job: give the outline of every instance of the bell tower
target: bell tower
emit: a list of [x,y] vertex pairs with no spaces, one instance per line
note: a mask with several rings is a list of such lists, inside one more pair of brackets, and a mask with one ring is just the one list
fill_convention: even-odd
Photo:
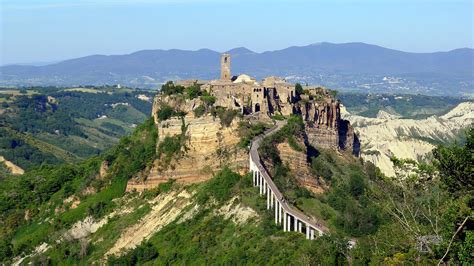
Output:
[[230,54],[225,53],[221,55],[221,80],[229,80],[231,79],[230,64]]

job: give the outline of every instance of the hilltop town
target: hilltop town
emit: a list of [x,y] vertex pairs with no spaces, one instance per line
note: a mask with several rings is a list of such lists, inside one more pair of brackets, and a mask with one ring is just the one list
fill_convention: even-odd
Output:
[[242,126],[247,125],[265,124],[269,127],[277,121],[293,116],[300,117],[304,124],[304,133],[299,140],[305,149],[297,154],[285,155],[295,151],[281,146],[283,157],[289,160],[291,168],[298,169],[304,184],[312,184],[311,190],[321,191],[321,182],[313,180],[308,171],[313,147],[320,147],[358,156],[360,147],[358,138],[347,120],[341,119],[340,102],[335,99],[333,91],[319,87],[303,87],[298,84],[290,84],[280,77],[271,76],[259,81],[246,74],[232,76],[231,70],[231,58],[229,54],[222,54],[220,62],[221,66],[221,74],[219,79],[209,81],[197,80],[184,80],[166,83],[154,100],[152,114],[158,130],[159,139],[157,143],[158,153],[173,142],[177,147],[173,155],[164,155],[133,179],[128,182],[127,191],[141,190],[154,187],[171,179],[184,183],[202,182],[211,178],[212,174],[226,165],[241,173],[247,173],[249,169],[246,147],[242,147]]

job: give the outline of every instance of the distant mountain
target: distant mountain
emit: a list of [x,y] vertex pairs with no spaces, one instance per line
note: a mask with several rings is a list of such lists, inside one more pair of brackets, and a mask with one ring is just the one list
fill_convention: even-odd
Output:
[[[399,91],[415,93],[426,92],[432,94],[469,94],[474,92],[474,49],[464,48],[446,52],[424,53],[409,53],[362,43],[346,43],[342,44],[321,43],[299,47],[295,46],[280,50],[257,53],[243,47],[233,49],[228,51],[232,56],[232,74],[247,73],[259,79],[269,75],[279,75],[294,81],[323,85],[339,89],[373,91]],[[139,87],[152,87],[169,80],[192,78],[210,79],[219,77],[219,52],[206,49],[191,51],[173,49],[171,50],[145,50],[125,55],[94,55],[43,66],[12,65],[0,67],[0,85],[68,85],[91,84],[122,84]]]

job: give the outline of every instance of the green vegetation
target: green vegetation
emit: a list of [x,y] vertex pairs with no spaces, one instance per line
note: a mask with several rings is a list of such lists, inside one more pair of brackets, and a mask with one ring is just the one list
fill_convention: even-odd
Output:
[[[310,159],[314,175],[321,177],[327,186],[324,192],[316,195],[297,185],[295,174],[281,160],[274,144],[289,140],[289,136],[298,135],[298,127],[293,125],[292,130],[285,128],[263,140],[259,154],[273,165],[271,174],[276,184],[284,194],[287,200],[305,213],[321,218],[320,222],[327,225],[335,235],[358,238],[358,244],[351,257],[363,264],[402,263],[413,263],[432,264],[441,259],[449,247],[448,256],[443,259],[472,265],[474,257],[467,252],[468,246],[472,241],[472,227],[469,222],[473,216],[472,205],[473,196],[472,175],[474,130],[470,130],[464,146],[439,147],[434,151],[434,164],[418,163],[411,160],[392,159],[399,175],[396,179],[387,179],[372,163],[364,163],[350,156],[337,154],[331,150],[318,149]],[[448,245],[453,237],[454,243]],[[441,178],[437,178],[437,170]]]
[[444,96],[407,95],[403,94],[396,95],[390,94],[371,94],[341,93],[337,96],[344,104],[350,113],[368,117],[376,117],[379,110],[383,110],[389,113],[400,115],[404,117],[418,119],[425,118],[431,115],[441,115],[463,101],[461,98],[448,97]]
[[62,159],[58,158],[53,154],[49,152],[42,150],[35,146],[28,143],[22,135],[14,131],[5,129],[6,128],[0,128],[0,154],[8,160],[12,161],[19,166],[25,169],[30,169],[40,165],[44,163],[49,164],[58,164],[65,161]]
[[161,94],[166,95],[182,94],[184,92],[185,88],[185,87],[177,85],[173,85],[175,84],[171,81],[169,81],[163,85],[160,90]]
[[168,105],[163,105],[157,112],[157,116],[159,121],[163,121],[167,120],[172,117],[175,113],[174,109]]
[[304,94],[304,90],[301,84],[300,83],[296,83],[295,86],[295,90],[297,95],[301,95]]
[[[108,265],[156,264],[160,265],[169,264],[195,264],[199,265],[212,264],[230,264],[287,265],[304,265],[313,263],[318,264],[329,265],[347,262],[345,255],[347,249],[344,244],[344,239],[333,236],[325,236],[314,241],[307,241],[301,233],[286,233],[276,226],[270,212],[266,211],[265,198],[258,196],[258,190],[252,187],[251,175],[241,176],[227,169],[223,169],[212,179],[196,188],[197,192],[196,197],[208,204],[213,204],[211,198],[216,200],[216,206],[202,208],[193,218],[181,223],[173,222],[135,249],[119,257],[109,257]],[[222,216],[215,216],[215,210],[234,196],[239,196],[239,203],[250,206],[259,213],[259,220],[252,219],[248,224],[242,225],[236,224]]]
[[193,110],[193,111],[196,117],[200,117],[205,114],[206,110],[206,107],[202,105],[201,105],[197,107]]
[[[252,185],[251,174],[242,176],[226,168],[216,173],[210,181],[186,187],[193,192],[195,202],[200,207],[190,219],[178,219],[164,227],[136,248],[118,257],[110,257],[108,263],[112,265],[147,264],[217,264],[366,265],[432,265],[441,260],[454,265],[472,265],[474,261],[472,250],[474,236],[472,223],[474,195],[472,180],[474,129],[469,130],[463,145],[439,146],[434,152],[432,162],[425,163],[391,158],[399,176],[393,179],[383,176],[374,165],[345,154],[323,149],[303,146],[298,140],[304,138],[304,127],[300,117],[289,117],[286,125],[279,131],[263,140],[259,151],[262,158],[267,162],[274,181],[291,204],[330,228],[331,233],[312,241],[307,241],[302,233],[284,232],[273,221],[273,211],[267,211],[265,200]],[[153,209],[146,199],[177,189],[172,180],[140,195],[134,193],[124,196],[127,181],[149,167],[157,157],[164,165],[187,150],[184,146],[186,127],[183,120],[182,135],[164,138],[157,147],[157,129],[152,119],[148,119],[129,136],[123,138],[114,146],[101,154],[77,163],[52,166],[45,164],[32,169],[22,176],[5,176],[0,179],[0,260],[8,265],[13,257],[27,254],[44,241],[50,244],[49,250],[26,261],[35,264],[88,264],[99,261],[118,238],[120,234]],[[321,193],[315,194],[300,186],[290,166],[283,164],[275,145],[287,141],[291,148],[306,153],[314,175],[320,178]],[[87,240],[69,240],[57,241],[70,226],[90,215],[96,219],[103,219],[126,201],[132,211],[113,217]],[[220,214],[221,207],[227,205],[252,208],[258,216],[243,224],[236,223]],[[264,131],[268,126],[264,124],[248,124],[240,122],[241,145],[246,146],[250,140]],[[0,148],[28,146],[30,142],[20,139],[8,128]],[[232,111],[213,107],[214,113],[230,124],[235,116]],[[109,166],[107,175],[98,178],[99,166],[106,160]],[[347,242],[350,238],[358,241],[354,249],[348,249]],[[74,207],[65,199],[78,199],[78,205]],[[81,117],[79,128],[90,120]]]
[[274,114],[276,115],[272,116],[272,119],[281,121],[286,119],[286,117],[281,114]]
[[187,151],[185,144],[186,139],[186,135],[187,125],[186,127],[183,117],[182,120],[181,135],[168,136],[164,136],[166,137],[159,143],[157,150],[157,158],[160,159],[160,165],[165,169],[171,166],[171,162],[173,158],[178,158],[182,155]]
[[233,110],[227,109],[223,107],[217,106],[218,107],[213,107],[211,110],[211,114],[215,117],[219,117],[221,125],[225,127],[229,127],[231,124],[234,118],[238,116],[238,112],[235,110]]
[[23,95],[13,90],[0,89],[0,93],[8,99],[8,103],[4,102],[1,108],[6,110],[0,117],[0,123],[2,127],[0,137],[0,154],[10,161],[27,170],[40,166],[42,163],[57,164],[64,162],[77,162],[98,154],[118,142],[120,137],[130,134],[135,126],[146,120],[151,111],[151,103],[138,99],[138,95],[152,96],[153,92],[105,87],[74,88],[74,89],[50,87],[24,88],[28,93]]
[[449,191],[455,195],[461,196],[474,191],[474,127],[471,127],[466,135],[467,136],[465,145],[461,147],[455,144],[448,147],[440,146],[433,151],[434,155],[437,160],[437,166],[440,170],[442,183],[443,182]]
[[230,195],[232,194],[232,190],[237,183],[242,178],[239,174],[232,172],[229,168],[225,168],[218,173],[208,182],[204,186],[197,196],[197,200],[199,204],[205,204],[211,197],[219,203],[223,203],[225,201],[230,199]]
[[302,151],[303,148],[299,146],[296,142],[295,137],[303,137],[304,128],[304,124],[300,116],[293,116],[289,117],[286,125],[281,129],[277,132],[267,137],[263,140],[259,150],[259,152],[264,160],[271,160],[275,164],[280,164],[281,162],[280,158],[276,149],[276,144],[284,142],[285,140],[289,141],[289,146],[298,151]]
[[[150,164],[156,156],[156,146],[157,132],[153,120],[149,119],[130,136],[122,139],[119,144],[99,157],[94,157],[81,163],[72,165],[66,164],[59,166],[43,166],[35,170],[30,171],[19,177],[7,177],[1,180],[0,193],[0,238],[3,244],[0,243],[0,254],[8,254],[4,257],[16,256],[25,251],[29,251],[37,245],[51,237],[56,237],[55,233],[81,219],[89,215],[99,218],[111,211],[114,206],[112,199],[123,196],[127,180]],[[63,200],[74,194],[79,196],[82,202],[74,209],[67,209],[61,212],[56,211],[57,206],[63,206]],[[110,166],[110,174],[107,179],[97,179],[99,166],[103,160],[108,161]],[[87,189],[98,192],[88,195],[83,195],[82,192]],[[50,222],[43,221],[50,218]]]
[[204,95],[199,98],[207,105],[207,107],[213,106],[216,101],[216,97],[208,95]]
[[241,139],[238,145],[241,148],[247,149],[252,139],[261,134],[264,133],[265,130],[270,128],[271,126],[267,124],[260,122],[253,124],[249,122],[244,121],[240,121],[242,122],[239,122],[238,132]]

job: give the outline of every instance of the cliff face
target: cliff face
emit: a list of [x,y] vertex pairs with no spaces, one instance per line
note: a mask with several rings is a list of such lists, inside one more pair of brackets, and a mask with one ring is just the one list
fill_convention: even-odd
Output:
[[451,141],[465,128],[471,126],[474,122],[474,103],[470,102],[466,102],[460,104],[445,115],[439,116],[432,116],[425,119],[407,119],[393,116],[380,112],[377,118],[369,118],[351,114],[343,109],[343,116],[350,121],[360,135],[363,148],[360,156],[366,160],[373,162],[386,176],[395,176],[395,172],[390,158],[393,156],[404,159],[409,159],[418,160],[424,157],[435,148],[436,143],[443,143]]
[[358,156],[360,149],[360,144],[358,138],[348,120],[341,119],[340,107],[340,103],[326,93],[321,100],[314,100],[305,102],[300,108],[302,116],[305,122],[305,131],[307,135],[309,144],[313,146],[342,151],[347,151],[352,153],[353,155]]
[[184,118],[174,117],[160,122],[155,114],[154,116],[158,130],[159,139],[156,146],[159,146],[168,135],[170,137],[183,135],[183,141],[179,156],[174,156],[169,162],[162,159],[155,160],[152,166],[145,170],[130,181],[127,186],[127,191],[135,190],[140,191],[145,189],[152,188],[171,179],[181,183],[192,183],[205,181],[212,177],[212,174],[220,169],[224,166],[228,166],[237,172],[246,173],[248,169],[248,157],[247,152],[237,147],[240,139],[237,133],[238,119],[234,118],[233,122],[228,127],[221,125],[220,119],[209,114],[199,117],[195,117],[192,110],[201,104],[198,100],[193,100],[181,101],[174,99],[157,97],[153,106],[154,115],[164,104],[171,106],[178,110],[188,112]]
[[[320,178],[311,173],[311,168],[310,164],[307,159],[307,151],[297,151],[290,147],[290,145],[286,142],[277,144],[277,149],[282,163],[288,166],[291,172],[298,182],[309,190],[315,193],[319,193],[323,192],[325,186],[324,181]],[[304,140],[298,140],[300,147],[304,147]]]

